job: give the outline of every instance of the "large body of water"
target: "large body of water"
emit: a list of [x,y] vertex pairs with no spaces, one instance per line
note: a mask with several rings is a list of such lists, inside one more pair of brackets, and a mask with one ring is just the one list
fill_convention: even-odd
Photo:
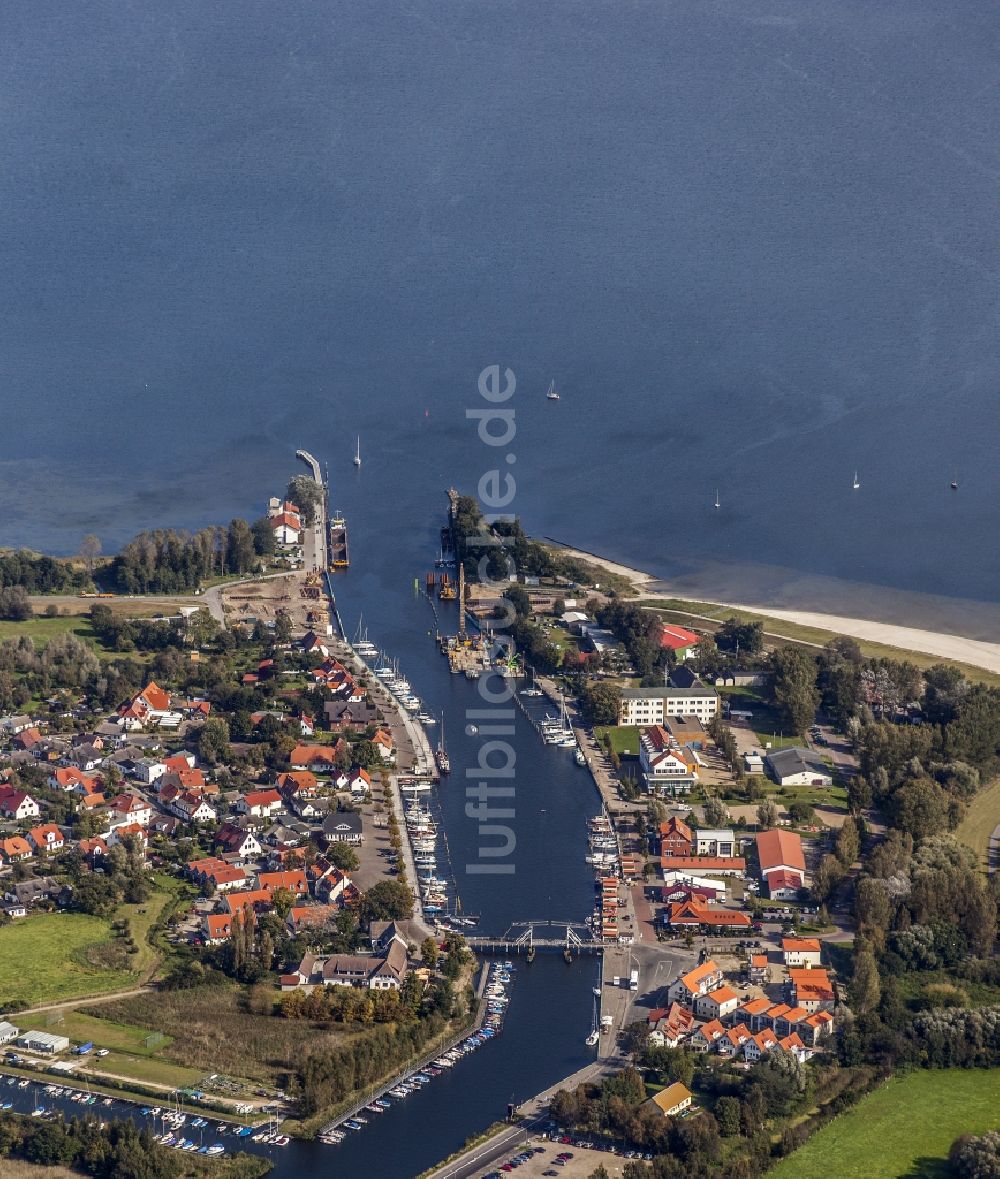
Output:
[[[475,377],[491,361],[516,371],[515,509],[529,528],[651,570],[693,594],[811,606],[1000,637],[994,514],[1000,471],[994,460],[1000,381],[998,190],[1000,98],[993,12],[975,0],[706,0],[694,6],[669,0],[360,4],[256,0],[234,5],[8,0],[0,12],[0,497],[0,543],[72,553],[90,531],[110,550],[144,527],[199,525],[257,513],[285,483],[301,445],[329,464],[333,501],[350,519],[353,569],[340,581],[342,606],[395,655],[430,706],[461,714],[475,689],[450,677],[425,632],[433,620],[410,587],[433,558],[448,484],[471,490],[496,460],[465,414],[482,406]],[[523,1097],[582,1064],[592,978],[588,967],[542,959],[520,972],[504,1036],[341,1148],[289,1147],[279,1177],[356,1169],[383,1176],[412,1175]],[[592,903],[582,824],[597,802],[586,775],[519,725],[515,877],[464,877],[461,861],[476,854],[476,826],[465,817],[462,773],[477,745],[450,726],[456,772],[441,794],[465,905],[495,926],[514,917],[583,917]],[[359,433],[365,465],[349,465]],[[543,398],[554,377],[563,399]]]
[[[1000,94],[992,11],[975,0],[709,0],[694,6],[667,1],[356,4],[255,0],[236,6],[11,0],[0,14],[0,209],[0,489],[5,505],[0,541],[71,552],[93,530],[112,548],[142,527],[197,524],[255,512],[288,475],[289,453],[302,443],[329,462],[335,494],[353,520],[392,544],[438,509],[444,484],[472,487],[491,459],[465,419],[481,367],[497,359],[517,372],[516,507],[529,527],[677,578],[686,589],[949,623],[955,606],[900,591],[987,603],[959,614],[967,631],[999,635],[993,508],[1000,486],[995,454],[1000,376],[998,199]],[[348,465],[357,432],[367,460],[359,482]],[[564,394],[556,406],[542,396],[551,377]]]

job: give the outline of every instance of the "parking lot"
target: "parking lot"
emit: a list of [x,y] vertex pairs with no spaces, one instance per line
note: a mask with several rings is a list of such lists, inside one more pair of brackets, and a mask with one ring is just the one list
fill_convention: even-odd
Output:
[[527,1179],[536,1179],[541,1176],[551,1177],[557,1175],[573,1179],[585,1179],[602,1164],[611,1177],[622,1177],[626,1158],[608,1151],[585,1147],[572,1143],[562,1143],[535,1138],[522,1149],[524,1154],[533,1149],[537,1152],[528,1159],[515,1166],[513,1160],[520,1156],[515,1152],[505,1158],[501,1166],[477,1173],[478,1177],[513,1175]]

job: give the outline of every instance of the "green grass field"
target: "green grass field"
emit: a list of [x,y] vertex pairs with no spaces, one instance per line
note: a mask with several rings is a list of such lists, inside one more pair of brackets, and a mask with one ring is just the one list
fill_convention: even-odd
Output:
[[626,754],[638,758],[639,748],[639,728],[635,726],[597,726],[594,731],[599,743],[604,746],[605,735],[610,735],[612,747],[619,756]]
[[96,947],[107,946],[112,941],[109,921],[79,913],[51,913],[29,917],[0,928],[0,1001],[21,1000],[36,1005],[76,997],[88,997],[126,987],[136,979],[136,973],[125,969],[106,969],[92,963],[86,955]]
[[769,1172],[777,1179],[817,1179],[828,1176],[838,1179],[942,1179],[949,1174],[945,1160],[952,1143],[961,1133],[981,1133],[1000,1124],[1000,1070],[955,1070],[921,1070],[893,1080],[869,1095],[854,1108],[820,1130],[807,1144]]
[[150,1056],[172,1042],[169,1036],[153,1047],[146,1046],[146,1040],[152,1035],[149,1029],[133,1025],[98,1018],[84,1011],[65,1011],[52,1014],[60,1016],[58,1027],[52,1025],[52,1030],[80,1042],[92,1041],[98,1048],[106,1048],[141,1056]]
[[979,863],[985,869],[989,869],[988,858],[989,840],[993,831],[1000,823],[1000,777],[982,789],[975,797],[969,806],[964,819],[955,832],[957,838],[975,851]]
[[45,645],[51,638],[71,632],[90,643],[96,643],[96,638],[89,622],[78,616],[61,616],[54,618],[37,616],[21,622],[0,621],[0,639],[15,637],[26,635],[39,644]]

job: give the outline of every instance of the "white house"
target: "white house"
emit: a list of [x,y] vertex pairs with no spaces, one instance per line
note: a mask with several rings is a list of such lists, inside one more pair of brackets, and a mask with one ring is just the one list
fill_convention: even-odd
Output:
[[739,851],[733,829],[698,829],[695,835],[695,845],[691,853],[699,856],[732,857],[739,855]]
[[641,730],[639,758],[647,790],[651,794],[678,796],[689,792],[698,779],[698,757],[693,751],[681,748],[662,725],[657,724]]
[[776,783],[782,786],[800,785],[831,786],[833,779],[829,767],[816,755],[810,750],[802,747],[791,747],[769,752],[766,759],[769,772]]
[[660,687],[652,688],[635,687],[622,689],[619,721],[620,725],[641,726],[662,725],[667,717],[693,716],[705,724],[718,714],[719,708],[719,694],[712,688],[698,681],[689,688]]
[[821,966],[821,944],[818,939],[785,937],[782,941],[782,950],[785,967],[796,968],[812,968]]

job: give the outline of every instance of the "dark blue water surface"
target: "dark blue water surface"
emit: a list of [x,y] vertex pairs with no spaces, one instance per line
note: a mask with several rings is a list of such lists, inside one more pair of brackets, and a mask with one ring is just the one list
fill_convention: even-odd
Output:
[[[1000,474],[993,460],[1000,375],[998,207],[1000,90],[990,6],[922,0],[706,0],[702,3],[424,2],[378,5],[250,0],[234,7],[99,0],[85,6],[10,0],[0,13],[0,271],[0,485],[6,503],[0,541],[74,552],[83,533],[97,531],[108,549],[144,526],[197,524],[255,512],[288,475],[290,452],[303,443],[324,459],[350,518],[392,544],[436,510],[447,482],[471,488],[491,460],[465,420],[480,369],[495,358],[517,371],[516,508],[532,528],[679,578],[684,587],[843,608],[846,578],[855,603],[888,616],[924,617],[890,589],[996,602],[993,514]],[[360,484],[347,464],[359,431],[366,461]],[[970,612],[965,629],[986,631],[993,612]],[[542,396],[551,377],[563,392],[556,406]]]

